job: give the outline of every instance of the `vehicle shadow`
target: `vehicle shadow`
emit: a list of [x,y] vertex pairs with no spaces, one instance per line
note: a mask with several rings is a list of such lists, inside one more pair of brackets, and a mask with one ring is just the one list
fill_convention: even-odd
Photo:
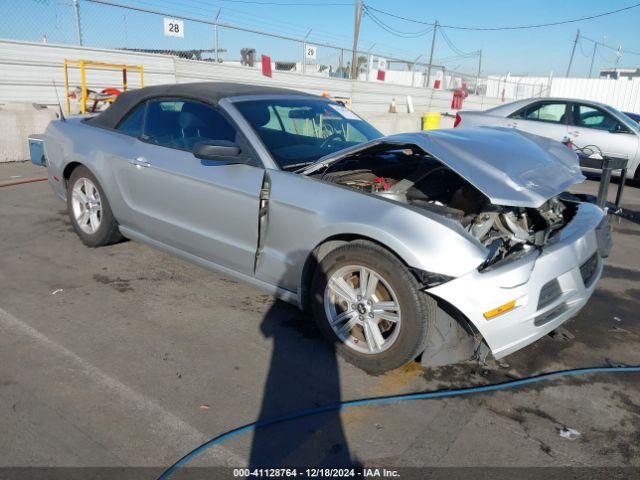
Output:
[[[266,379],[258,422],[297,411],[340,402],[341,392],[337,359],[334,347],[321,336],[310,314],[303,313],[296,307],[278,300],[266,313],[260,327],[263,335],[272,340],[272,352],[268,375]],[[249,468],[329,468],[359,468],[357,463],[352,457],[344,431],[339,411],[332,411],[259,428],[254,432],[250,456]]]

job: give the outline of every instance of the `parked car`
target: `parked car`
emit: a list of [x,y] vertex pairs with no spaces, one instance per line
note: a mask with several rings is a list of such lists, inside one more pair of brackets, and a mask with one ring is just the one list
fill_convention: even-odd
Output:
[[125,237],[146,243],[255,286],[313,313],[319,328],[347,360],[369,372],[381,372],[398,367],[422,354],[426,365],[438,365],[492,352],[497,359],[523,348],[575,316],[593,293],[610,245],[606,218],[601,209],[563,191],[583,179],[575,153],[554,141],[510,129],[488,128],[384,136],[348,109],[325,98],[280,89],[229,84],[199,83],[148,87],[123,93],[110,108],[94,117],[52,121],[42,138],[49,180],[56,194],[67,203],[68,214],[80,239],[89,247],[108,245]]
[[577,147],[596,146],[606,155],[628,158],[628,175],[640,180],[640,126],[624,114],[613,107],[596,102],[581,100],[557,98],[533,98],[509,103],[483,111],[464,111],[457,114],[454,125],[459,128],[483,126],[500,126],[513,128],[559,141],[570,140]]

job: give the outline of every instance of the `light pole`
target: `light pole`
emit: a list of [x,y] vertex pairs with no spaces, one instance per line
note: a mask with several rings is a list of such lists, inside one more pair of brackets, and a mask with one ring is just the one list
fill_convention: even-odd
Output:
[[370,81],[370,73],[372,65],[372,57],[373,57],[370,52],[375,47],[376,43],[373,43],[367,51],[367,70],[366,81]]
[[475,92],[477,96],[478,94],[478,88],[481,74],[482,62],[482,49],[479,50],[479,54],[478,69],[476,79],[476,85]]
[[80,12],[78,0],[74,0],[73,3],[75,19],[76,27],[77,41],[79,46],[82,46],[83,44],[81,25]]
[[306,42],[308,38],[312,31],[312,29],[309,29],[303,40],[302,63],[302,74],[306,74]]
[[221,12],[221,8],[218,8],[217,12],[214,19],[214,33],[215,55],[215,59],[216,63],[219,63],[219,49],[218,28],[218,20]]
[[414,87],[415,85],[415,77],[414,72],[415,66],[420,58],[422,58],[422,55],[419,55],[413,62],[411,65],[411,69],[410,69],[412,77],[411,82],[411,86]]

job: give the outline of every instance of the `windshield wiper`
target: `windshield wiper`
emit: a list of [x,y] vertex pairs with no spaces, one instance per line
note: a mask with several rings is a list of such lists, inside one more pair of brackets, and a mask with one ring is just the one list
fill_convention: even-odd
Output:
[[284,170],[297,169],[300,167],[305,167],[314,163],[314,161],[310,161],[308,162],[304,162],[293,164],[289,164],[282,167],[280,167]]

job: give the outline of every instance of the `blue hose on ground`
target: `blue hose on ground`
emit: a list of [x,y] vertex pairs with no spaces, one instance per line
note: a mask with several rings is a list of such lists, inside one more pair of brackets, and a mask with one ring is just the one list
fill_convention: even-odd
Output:
[[299,411],[277,417],[257,421],[231,430],[211,439],[188,453],[171,466],[157,480],[163,480],[168,478],[172,472],[181,467],[208,449],[230,438],[255,429],[304,417],[332,411],[338,411],[352,407],[388,404],[402,401],[451,397],[502,390],[554,379],[565,376],[575,376],[598,373],[626,373],[635,372],[640,373],[640,366],[613,366],[609,367],[595,367],[557,371],[526,378],[508,381],[502,383],[448,390],[443,390],[377,397],[347,401]]

